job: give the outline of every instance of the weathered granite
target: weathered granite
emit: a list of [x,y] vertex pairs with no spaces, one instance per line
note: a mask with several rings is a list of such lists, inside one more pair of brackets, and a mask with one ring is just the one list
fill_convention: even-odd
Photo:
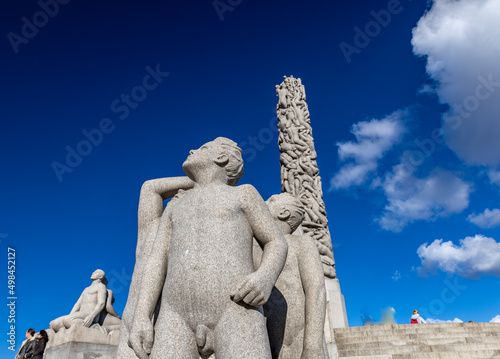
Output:
[[285,76],[283,82],[276,89],[278,98],[277,111],[279,136],[278,143],[280,150],[282,192],[290,193],[298,196],[304,205],[306,211],[304,221],[302,225],[304,232],[314,239],[322,260],[327,290],[327,302],[328,312],[325,333],[332,358],[335,351],[333,328],[346,327],[348,324],[344,300],[337,277],[331,239],[325,206],[323,199],[322,183],[316,161],[317,156],[312,135],[310,115],[306,101],[305,89],[300,79]]
[[[137,304],[140,293],[141,280],[145,264],[151,254],[159,223],[164,210],[163,201],[172,198],[180,190],[187,190],[194,187],[194,182],[187,177],[172,177],[149,180],[142,185],[140,193],[138,213],[138,231],[136,251],[136,260],[126,305],[122,317],[122,324],[120,330],[120,336],[117,351],[117,358],[124,359],[136,359],[137,357],[132,349],[128,344],[129,336],[129,331]],[[159,302],[156,310],[159,311]]]
[[302,226],[305,233],[309,234],[315,239],[323,264],[325,277],[336,278],[335,263],[325,207],[323,200],[323,196],[321,179],[316,161],[317,156],[312,135],[312,128],[310,124],[310,116],[306,100],[305,90],[300,79],[285,76],[283,81],[276,89],[278,98],[277,111],[279,135],[278,144],[280,151],[282,191],[298,196],[304,205],[306,213]]
[[47,344],[47,349],[53,347],[66,343],[71,342],[91,343],[104,345],[117,346],[119,335],[119,330],[114,330],[107,333],[103,332],[102,328],[97,326],[88,328],[78,325],[73,325],[69,329],[63,328],[56,333],[50,329],[46,330],[49,337],[49,340]]
[[109,345],[90,343],[86,342],[72,341],[60,345],[46,350],[43,359],[115,359],[116,345]]
[[[205,358],[214,353],[217,359],[259,358],[265,359],[271,356],[262,307],[269,297],[286,260],[287,244],[263,200],[252,185],[235,186],[242,174],[243,163],[240,149],[230,139],[218,138],[191,152],[183,165],[184,171],[194,183],[194,188],[178,195],[169,204],[161,217],[154,244],[154,248],[143,269],[138,299],[130,331],[129,341],[139,359],[177,358],[198,359],[199,355]],[[263,247],[262,264],[254,272],[252,258],[252,242],[254,236]],[[155,325],[152,318],[161,294],[161,306]],[[122,359],[119,352],[116,359]]]
[[500,358],[500,324],[496,323],[441,323],[437,324],[389,324],[335,329],[340,358],[372,358],[405,359],[473,359]]
[[99,327],[105,335],[110,331],[119,329],[121,324],[121,319],[114,309],[113,304],[114,300],[112,291],[106,288],[107,282],[104,271],[98,269],[92,273],[91,278],[93,282],[89,287],[85,288],[77,302],[74,306],[69,315],[62,316],[54,320],[50,323],[50,328],[56,333],[65,327],[67,329],[73,326],[78,325],[88,328],[92,326]]
[[56,333],[52,330],[48,328],[47,332],[49,339],[44,355],[44,359],[85,359],[89,358],[110,359],[114,359],[120,331],[116,330],[106,333],[101,326],[95,325],[91,328],[87,328],[81,325],[72,325],[69,329],[63,328]]
[[[324,344],[324,333],[326,301],[322,264],[314,241],[309,235],[301,234],[293,234],[303,221],[305,211],[303,205],[299,199],[288,193],[271,196],[266,202],[273,217],[285,236],[288,246],[288,256],[284,267],[276,283],[268,302],[264,306],[264,313],[266,317],[271,349],[273,358],[286,359],[324,359],[329,357]],[[254,244],[254,261],[256,266],[260,265],[260,257],[262,253],[259,246]]]

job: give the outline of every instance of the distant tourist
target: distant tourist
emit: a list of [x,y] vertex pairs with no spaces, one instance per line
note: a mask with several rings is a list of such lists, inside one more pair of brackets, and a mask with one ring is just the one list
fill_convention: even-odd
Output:
[[411,317],[411,324],[422,324],[427,322],[419,315],[419,313],[417,309],[413,310],[413,315]]
[[35,337],[34,338],[35,330],[31,328],[27,330],[25,335],[26,339],[27,340],[23,341],[20,349],[17,355],[16,355],[15,359],[22,359],[31,358],[31,357],[33,353],[33,349]]
[[362,314],[361,317],[362,323],[363,321],[363,326],[369,326],[378,324],[374,320],[371,315],[367,314]]
[[42,359],[44,351],[45,351],[46,344],[48,341],[48,335],[46,331],[44,330],[40,330],[35,341],[35,343],[33,349],[33,353],[31,357],[33,359]]

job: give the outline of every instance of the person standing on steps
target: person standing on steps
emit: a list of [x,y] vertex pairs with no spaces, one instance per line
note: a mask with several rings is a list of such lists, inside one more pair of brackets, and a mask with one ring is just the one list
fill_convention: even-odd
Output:
[[411,317],[411,324],[423,324],[427,322],[420,316],[420,315],[417,309],[413,310],[413,314]]

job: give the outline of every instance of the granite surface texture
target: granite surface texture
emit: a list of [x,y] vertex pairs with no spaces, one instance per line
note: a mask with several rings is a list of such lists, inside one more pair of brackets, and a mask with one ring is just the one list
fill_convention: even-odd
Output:
[[[225,138],[218,138],[192,151],[182,166],[192,183],[192,189],[178,191],[160,216],[157,228],[151,227],[155,232],[149,257],[141,264],[141,274],[136,280],[135,304],[124,316],[129,333],[128,340],[138,358],[206,358],[213,354],[218,359],[257,358],[261,359],[272,358],[262,307],[267,301],[286,260],[287,242],[257,190],[251,185],[235,186],[244,171],[241,151],[233,141]],[[253,270],[252,245],[254,236],[264,250],[259,269]],[[119,350],[116,358],[124,358]],[[160,300],[160,311],[155,315]]]
[[322,183],[316,159],[317,159],[311,125],[310,115],[306,101],[305,89],[300,78],[285,77],[283,82],[275,87],[278,98],[277,111],[279,136],[278,143],[280,155],[282,192],[290,193],[299,198],[303,204],[305,212],[302,226],[304,233],[308,234],[314,239],[323,264],[324,275],[329,278],[336,278],[335,264],[325,205],[323,201]]
[[[164,210],[164,201],[173,197],[180,191],[187,190],[194,187],[194,182],[187,177],[171,177],[150,180],[146,181],[141,188],[139,200],[138,217],[138,235],[136,251],[136,260],[128,297],[127,302],[122,317],[122,324],[120,330],[120,336],[117,351],[117,358],[124,359],[136,359],[137,357],[132,348],[128,345],[129,335],[129,329],[132,322],[140,293],[141,279],[145,265],[152,252],[159,222]],[[153,320],[156,318],[160,307],[158,301],[155,315]]]
[[53,347],[47,349],[44,354],[44,359],[115,359],[116,345],[110,345],[73,341],[73,342],[69,342]]
[[[268,302],[263,307],[267,321],[267,325],[271,348],[273,358],[286,359],[324,359],[329,357],[324,344],[324,333],[326,302],[322,263],[313,239],[309,235],[292,233],[302,233],[299,227],[303,220],[305,211],[302,202],[296,197],[286,192],[269,198],[266,203],[275,221],[285,236],[288,246],[288,256],[284,267],[276,283]],[[254,260],[255,266],[259,267],[261,251],[259,246],[254,243]]]

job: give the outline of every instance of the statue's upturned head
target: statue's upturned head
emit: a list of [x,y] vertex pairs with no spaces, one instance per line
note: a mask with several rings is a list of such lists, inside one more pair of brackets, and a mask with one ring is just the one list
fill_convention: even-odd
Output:
[[103,279],[105,276],[105,272],[99,268],[92,273],[91,278],[93,280],[99,279]]
[[271,196],[266,202],[271,213],[275,219],[286,222],[290,226],[292,234],[296,230],[303,220],[305,212],[304,207],[301,201],[296,197],[288,193],[282,193],[280,194]]
[[242,151],[234,141],[223,137],[219,137],[214,140],[203,145],[199,149],[190,151],[190,154],[184,163],[183,166],[184,171],[189,175],[198,169],[202,169],[206,167],[215,164],[221,167],[224,167],[228,180],[227,181],[230,186],[235,186],[243,174],[243,166]]

